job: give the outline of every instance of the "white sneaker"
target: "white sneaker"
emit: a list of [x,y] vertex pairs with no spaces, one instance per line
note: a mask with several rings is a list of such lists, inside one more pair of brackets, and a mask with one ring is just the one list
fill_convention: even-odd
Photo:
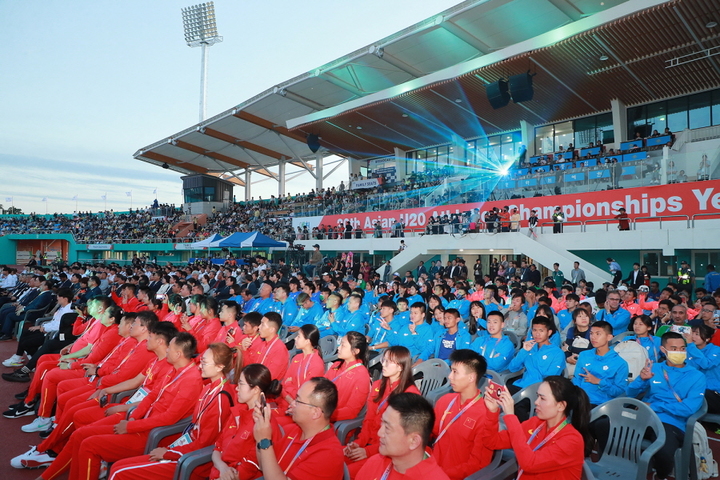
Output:
[[33,422],[27,425],[22,426],[21,429],[24,432],[28,433],[45,431],[51,426],[52,422],[51,418],[37,417]]
[[47,467],[55,459],[44,453],[39,452],[33,445],[29,451],[21,455],[15,457],[11,459],[11,466],[18,469],[31,469]]
[[2,365],[6,367],[19,367],[24,365],[23,358],[22,356],[15,354],[9,358],[3,361]]

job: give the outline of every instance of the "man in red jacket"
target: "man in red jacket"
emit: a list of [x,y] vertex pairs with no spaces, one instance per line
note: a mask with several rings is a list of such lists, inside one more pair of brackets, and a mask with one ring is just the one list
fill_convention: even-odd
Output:
[[429,402],[418,394],[404,392],[388,398],[388,407],[382,417],[382,425],[378,433],[380,441],[379,453],[370,458],[357,475],[356,480],[372,480],[382,478],[389,480],[416,479],[450,480],[438,465],[434,457],[426,454],[425,450],[429,444],[434,421],[434,412]]

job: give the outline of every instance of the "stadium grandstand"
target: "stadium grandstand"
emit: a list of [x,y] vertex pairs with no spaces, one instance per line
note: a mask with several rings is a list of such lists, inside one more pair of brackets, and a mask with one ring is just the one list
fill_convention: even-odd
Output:
[[[82,343],[85,325],[109,320],[109,301],[138,314],[128,336],[139,342],[164,335],[145,309],[193,337],[174,336],[175,369],[190,365],[178,344],[196,343],[204,376],[223,388],[230,369],[213,377],[207,365],[220,363],[219,342],[236,349],[235,375],[258,395],[252,402],[230,388],[228,396],[252,408],[262,391],[276,408],[278,424],[308,432],[334,422],[347,467],[332,464],[333,455],[300,447],[297,479],[314,478],[324,458],[329,478],[396,478],[386,457],[380,465],[376,432],[389,409],[402,416],[404,400],[420,411],[425,405],[396,394],[422,393],[439,414],[433,430],[437,476],[420,454],[418,478],[668,478],[708,478],[720,424],[719,346],[720,251],[714,239],[720,232],[720,3],[708,0],[467,0],[433,17],[267,90],[199,123],[135,151],[134,159],[182,174],[184,202],[180,205],[156,204],[130,211],[42,215],[5,215],[0,218],[0,306],[0,316],[1,340],[19,339],[3,379],[30,385],[4,417],[36,416],[25,432],[41,432],[49,439],[25,454],[13,451],[11,465],[17,469],[47,467],[46,480],[70,471],[70,478],[97,478],[102,459],[114,480],[162,459],[177,463],[172,448],[143,457],[117,454],[131,444],[105,438],[128,435],[127,421],[117,430],[75,428],[72,415],[91,406],[71,399],[72,389],[87,398],[97,387],[73,382],[84,376],[69,362],[62,372],[34,354],[55,355],[63,346],[52,333],[64,328]],[[196,455],[206,478],[231,478],[226,447],[248,448],[256,461],[272,463],[265,444],[242,446],[220,430]],[[654,430],[632,455],[607,446],[623,418],[636,418],[639,439]],[[256,199],[251,186],[260,179],[277,182],[277,195]],[[69,323],[51,316],[68,305],[87,309]],[[540,461],[541,447],[553,436],[564,447]],[[339,408],[324,420],[327,391],[335,389]],[[276,450],[280,468],[269,467],[264,478],[277,478],[290,460]],[[286,192],[287,178],[307,178],[306,191]],[[23,332],[41,316],[58,325],[41,331]],[[341,167],[349,177],[339,185],[326,185],[324,179]],[[39,305],[20,296],[35,289],[53,299]],[[498,406],[503,409],[509,434],[496,434]],[[302,404],[319,410],[312,423],[295,410]],[[146,423],[154,408],[140,401],[138,421]],[[551,418],[537,391],[563,415]],[[285,385],[281,395],[271,392],[269,376]],[[390,363],[407,373],[387,381]],[[91,435],[102,435],[109,447],[89,445]],[[320,349],[319,370],[304,360]],[[577,438],[563,431],[571,412]],[[267,375],[247,368],[256,362],[266,365]],[[696,424],[711,437],[711,444],[693,431]],[[309,378],[325,375],[335,388]],[[278,433],[255,418],[276,442]],[[380,458],[396,455],[381,443]],[[263,472],[248,467],[247,478],[258,478]],[[482,402],[478,384],[491,385]],[[277,338],[288,347],[270,353]],[[544,440],[532,443],[545,425]],[[701,451],[711,462],[694,461]]]

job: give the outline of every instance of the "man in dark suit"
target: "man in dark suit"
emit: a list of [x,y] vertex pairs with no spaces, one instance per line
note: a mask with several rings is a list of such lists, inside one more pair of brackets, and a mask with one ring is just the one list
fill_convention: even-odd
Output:
[[627,285],[637,290],[638,287],[645,284],[645,276],[641,269],[641,265],[637,262],[633,264],[633,269],[630,273],[628,278],[623,281],[628,284]]
[[2,325],[0,341],[8,340],[12,339],[12,334],[15,324],[22,320],[25,311],[40,309],[47,307],[52,302],[54,295],[52,291],[52,281],[48,280],[44,280],[40,284],[37,296],[25,306],[21,304],[15,309],[0,315],[0,322]]
[[162,283],[160,279],[160,276],[158,272],[153,272],[150,276],[150,280],[148,285],[151,290],[152,290],[153,294],[156,294],[162,285]]

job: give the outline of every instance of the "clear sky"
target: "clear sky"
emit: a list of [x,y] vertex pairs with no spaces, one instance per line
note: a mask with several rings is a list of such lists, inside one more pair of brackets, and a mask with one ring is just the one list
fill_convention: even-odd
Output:
[[[202,2],[165,0],[84,0],[42,1],[0,0],[0,201],[7,209],[9,196],[26,213],[69,212],[77,210],[103,210],[107,194],[107,209],[127,210],[131,198],[125,194],[131,190],[133,207],[149,205],[157,194],[159,202],[181,203],[181,175],[132,159],[132,154],[138,149],[197,123],[199,91],[200,49],[187,47],[184,41],[181,8]],[[285,0],[255,1],[215,0],[218,30],[225,40],[209,49],[208,118],[282,82],[315,68],[449,8],[460,0],[312,0],[305,2]],[[307,174],[288,182],[286,192],[310,191],[315,180]],[[277,194],[277,182],[270,180],[253,185],[253,196]],[[325,184],[334,186],[347,177],[347,170],[341,167]],[[236,197],[243,198],[243,188],[235,187]]]

